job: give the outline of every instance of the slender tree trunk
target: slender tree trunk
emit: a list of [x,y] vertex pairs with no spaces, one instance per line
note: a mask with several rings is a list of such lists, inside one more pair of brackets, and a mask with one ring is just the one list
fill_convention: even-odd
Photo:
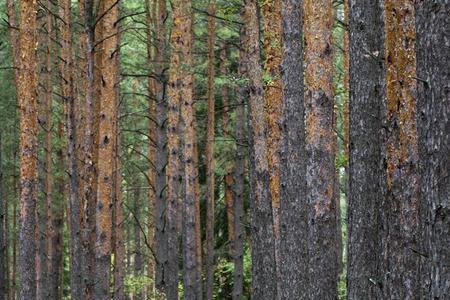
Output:
[[[53,201],[53,225],[52,242],[52,250],[50,250],[55,252],[50,257],[49,263],[51,264],[48,270],[53,270],[49,278],[50,282],[49,289],[49,299],[62,299],[64,274],[63,271],[64,257],[64,243],[63,239],[64,219],[64,211],[66,198],[67,194],[65,186],[66,186],[65,175],[62,171],[66,169],[66,165],[64,159],[64,154],[65,150],[64,146],[59,146],[56,153],[56,163],[59,175],[55,177],[55,197]],[[64,125],[62,120],[60,119],[57,125],[57,133],[58,139],[61,143],[65,139],[64,132]]]
[[[53,290],[49,287],[55,285],[50,279],[54,273],[57,273],[56,270],[51,269],[52,265],[51,263],[52,257],[55,253],[53,241],[54,230],[53,225],[53,209],[52,174],[52,99],[53,94],[52,85],[52,60],[53,26],[53,16],[50,10],[46,18],[47,22],[46,26],[47,30],[46,49],[46,62],[45,85],[45,144],[44,148],[45,152],[45,179],[44,183],[45,205],[45,210],[46,214],[45,219],[45,252],[46,257],[45,264],[46,276],[43,289],[45,298],[55,299],[55,295],[50,295]],[[47,4],[49,10],[52,3],[48,0]]]
[[308,205],[306,197],[306,163],[304,106],[303,65],[302,59],[303,55],[302,42],[303,27],[302,20],[303,1],[283,0],[281,9],[283,24],[283,46],[282,75],[283,85],[282,128],[281,177],[281,201],[280,210],[281,222],[280,268],[281,274],[281,299],[309,299],[308,293],[308,228],[307,217]]
[[333,125],[334,121],[333,112],[334,103],[333,98],[333,59],[332,32],[334,20],[333,13],[333,0],[306,0],[304,5],[305,59],[305,68],[306,140],[306,174],[307,186],[306,191],[309,214],[309,249],[308,253],[310,269],[309,280],[309,299],[337,299],[337,260],[335,247],[336,243],[336,211],[334,194],[335,180],[334,160],[336,143]]
[[273,226],[273,215],[271,199],[269,189],[269,168],[266,154],[268,149],[265,135],[266,129],[262,73],[260,62],[259,33],[259,25],[257,4],[255,0],[245,0],[243,21],[245,25],[245,37],[243,41],[245,56],[247,63],[247,74],[249,81],[249,88],[250,96],[249,100],[250,128],[252,141],[250,145],[251,171],[252,175],[251,180],[251,207],[252,255],[252,299],[276,299],[277,291],[277,285],[273,277],[276,271],[275,254],[275,244]]
[[212,300],[213,296],[214,280],[214,216],[215,194],[214,151],[215,127],[215,88],[214,84],[215,76],[215,9],[215,3],[211,2],[208,7],[208,68],[207,75],[208,79],[207,94],[207,114],[206,137],[206,209],[206,262],[205,266],[206,270],[206,293],[205,295],[207,300]]
[[382,137],[383,100],[385,93],[384,37],[383,0],[351,1],[349,9],[349,50],[351,54],[349,64],[349,84],[350,88],[349,101],[350,112],[349,137],[351,142],[349,150],[349,183],[348,206],[348,257],[347,278],[348,300],[365,299],[381,299],[380,289],[384,275],[381,271],[380,239],[381,235],[379,212],[382,202],[380,198],[383,188],[382,179],[385,175],[381,165],[383,152],[382,147],[384,141]]
[[[230,244],[229,251],[230,255],[233,256],[234,232],[234,199],[235,197],[233,189],[234,187],[233,164],[232,162],[227,162],[225,169],[225,174],[223,180],[224,184],[225,204],[227,219],[228,240]],[[230,133],[230,106],[228,94],[228,88],[226,84],[223,84],[220,90],[221,94],[222,104],[223,109],[222,114],[222,136],[226,139],[231,138]],[[226,65],[227,53],[227,48],[225,42],[220,42],[220,75],[225,79],[227,75]],[[238,91],[236,96],[240,96]]]
[[17,181],[18,177],[16,173],[17,157],[17,150],[13,150],[13,155],[14,168],[13,175],[13,193],[14,197],[13,208],[13,232],[12,237],[13,241],[12,250],[12,258],[11,287],[12,291],[11,292],[11,296],[12,300],[15,300],[17,295],[17,214],[17,205],[19,197],[18,188],[18,183]]
[[386,279],[383,285],[384,298],[405,299],[413,299],[417,297],[420,288],[419,273],[420,256],[413,252],[418,250],[419,234],[419,176],[418,143],[416,117],[417,95],[416,72],[414,0],[402,0],[398,1],[386,0],[385,5],[386,38],[385,42],[386,52],[386,124],[387,128],[386,161],[386,196],[383,208],[383,224],[384,230],[382,240]]
[[99,147],[98,154],[98,175],[96,225],[97,238],[96,243],[96,267],[97,281],[95,289],[95,298],[99,300],[105,300],[110,299],[109,286],[111,255],[111,238],[113,198],[112,200],[113,175],[112,168],[114,156],[113,142],[114,136],[114,130],[117,121],[116,116],[117,96],[116,87],[118,76],[118,61],[116,57],[118,54],[118,26],[117,21],[119,17],[119,10],[116,1],[113,0],[103,1],[103,13],[105,14],[102,19],[103,31],[103,48],[101,76],[102,80],[100,92],[101,93],[98,143]]
[[81,204],[79,192],[78,161],[76,147],[77,143],[75,101],[73,74],[72,32],[71,9],[71,2],[68,0],[60,2],[61,34],[61,38],[62,48],[61,53],[62,63],[61,67],[62,81],[62,94],[64,99],[66,120],[66,128],[68,143],[68,147],[67,151],[70,177],[69,201],[70,211],[70,225],[71,253],[72,257],[71,264],[71,295],[74,300],[81,299],[82,295],[82,281],[83,277],[81,261],[77,258],[81,257],[81,236],[82,232],[81,221]]
[[83,284],[84,288],[84,295],[86,299],[93,299],[95,278],[95,220],[97,173],[96,166],[97,148],[97,144],[96,140],[98,127],[98,105],[94,99],[96,94],[94,76],[99,74],[95,72],[95,59],[96,57],[94,53],[95,33],[93,9],[93,0],[79,0],[79,7],[81,18],[84,24],[84,32],[80,35],[80,39],[85,39],[80,42],[85,51],[85,70],[84,70],[85,77],[84,81],[86,85],[85,92],[84,110],[85,114],[84,137],[82,146],[84,154],[84,161],[81,173],[84,183],[84,187],[82,195],[85,207],[84,220],[83,243],[84,280]]
[[[237,147],[234,174],[230,173],[226,175],[226,184],[230,185],[234,183],[234,190],[228,191],[232,198],[232,218],[228,218],[228,222],[233,222],[232,227],[232,239],[233,243],[232,248],[232,253],[234,266],[232,300],[241,300],[243,293],[243,285],[244,275],[243,271],[244,243],[245,232],[243,224],[244,222],[244,180],[246,148],[245,129],[246,118],[245,109],[245,103],[247,95],[247,90],[246,86],[238,86],[236,96],[237,100],[236,115],[236,141]],[[239,54],[238,76],[245,76],[246,68],[244,60],[245,55],[242,49]],[[241,41],[245,31],[241,28]]]
[[[121,108],[120,103],[116,103],[115,115],[114,138],[114,217],[113,221],[114,231],[114,282],[114,300],[120,300],[125,299],[125,270],[124,266],[125,252],[124,227],[123,205],[122,182],[121,144],[122,136],[120,126],[120,116]],[[120,99],[120,57],[120,44],[121,34],[119,31],[117,41],[118,52],[116,58],[116,62],[118,70],[116,73],[116,83],[115,87],[116,95],[116,99]]]
[[418,119],[421,165],[424,166],[421,173],[422,179],[421,199],[422,217],[423,222],[422,227],[424,244],[422,249],[426,256],[421,258],[424,266],[422,272],[423,276],[422,283],[424,293],[419,296],[425,299],[445,299],[450,293],[450,257],[447,252],[450,241],[450,160],[449,156],[450,142],[449,130],[450,126],[450,52],[448,48],[450,37],[450,33],[448,29],[450,10],[450,2],[440,2],[424,1],[416,3],[417,53],[418,112],[422,115]]
[[166,92],[167,84],[167,77],[166,73],[167,65],[166,61],[168,56],[166,52],[166,21],[167,17],[166,4],[165,0],[153,0],[157,5],[157,16],[154,20],[154,29],[155,33],[154,42],[156,46],[155,57],[155,75],[158,79],[155,81],[156,113],[156,152],[155,167],[156,171],[155,186],[155,238],[154,236],[155,244],[156,265],[155,274],[155,285],[157,289],[164,291],[167,280],[168,249],[167,238],[167,223],[166,214],[167,204],[165,195],[166,183],[166,174],[165,170],[167,162],[167,151],[166,147],[167,141],[167,130],[166,126],[167,114]]
[[[148,77],[147,84],[148,103],[149,111],[149,135],[150,139],[148,152],[149,166],[148,176],[149,180],[149,199],[148,206],[149,208],[147,216],[148,231],[147,236],[150,245],[154,250],[155,240],[155,214],[156,192],[156,179],[157,175],[156,162],[157,125],[156,116],[156,109],[157,103],[156,94],[156,81],[153,77]],[[146,33],[147,59],[149,74],[157,72],[152,60],[154,55],[156,57],[156,51],[151,52],[156,48],[155,42],[156,38],[155,34],[153,44],[151,30],[156,30],[156,26],[151,26],[156,24],[156,1],[153,2],[152,16],[150,13],[150,0],[145,0],[146,16]],[[151,253],[148,258],[148,274],[154,274],[155,264],[155,259]]]
[[3,167],[2,152],[3,148],[2,139],[2,132],[0,132],[0,300],[8,300],[8,284],[7,275],[9,271],[7,262],[8,254],[8,250],[6,241],[7,237],[6,225],[8,221],[6,217],[6,205],[7,201],[6,194],[3,190]]

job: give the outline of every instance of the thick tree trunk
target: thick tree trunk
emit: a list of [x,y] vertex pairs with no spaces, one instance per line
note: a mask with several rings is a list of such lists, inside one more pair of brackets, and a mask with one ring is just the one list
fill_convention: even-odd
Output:
[[257,4],[256,0],[245,0],[243,20],[245,24],[245,32],[243,42],[245,54],[244,58],[247,63],[247,74],[249,81],[249,90],[250,96],[249,101],[250,129],[252,140],[250,144],[251,172],[251,201],[252,261],[252,299],[276,299],[277,285],[273,277],[276,271],[275,256],[275,247],[273,225],[273,214],[269,188],[269,168],[267,159],[266,128],[266,117],[264,109],[264,98],[259,40],[259,25]]
[[172,50],[180,55],[181,68],[179,70],[180,81],[179,96],[179,100],[182,105],[182,117],[184,124],[184,142],[183,153],[185,189],[185,193],[183,201],[183,299],[195,299],[199,290],[199,286],[201,283],[201,277],[198,271],[196,227],[196,201],[195,154],[196,132],[194,127],[196,123],[195,109],[193,101],[193,75],[190,69],[192,65],[192,51],[193,43],[192,20],[192,10],[191,1],[183,0],[178,3],[179,8],[174,10],[174,22],[179,25],[174,27],[172,33],[172,38],[176,38],[175,48]]
[[334,194],[335,180],[334,160],[336,143],[334,131],[333,70],[333,48],[331,38],[334,21],[332,0],[306,0],[304,8],[305,55],[305,66],[306,142],[306,174],[307,186],[306,190],[309,216],[309,250],[308,254],[310,267],[309,282],[309,299],[337,299],[337,259],[335,247],[336,243],[336,211]]
[[379,216],[381,204],[382,182],[385,174],[382,168],[382,146],[384,142],[382,138],[382,102],[385,92],[384,41],[383,0],[367,1],[350,1],[349,16],[349,39],[350,63],[349,83],[350,89],[349,100],[350,112],[349,137],[351,141],[349,151],[349,183],[348,206],[348,264],[347,275],[348,299],[352,300],[363,299],[382,299],[380,287],[382,283],[380,244],[381,230]]
[[111,248],[112,216],[113,201],[112,196],[113,181],[114,137],[114,129],[116,125],[117,94],[116,86],[118,78],[118,31],[119,25],[117,21],[119,17],[119,10],[116,1],[113,0],[103,1],[103,13],[105,14],[102,19],[103,33],[102,31],[103,47],[101,78],[101,83],[100,96],[101,94],[99,123],[98,146],[98,163],[96,229],[97,236],[96,243],[96,275],[95,298],[98,300],[105,300],[110,299],[109,284],[112,246]]
[[420,255],[417,254],[419,244],[419,170],[417,124],[416,120],[417,112],[417,90],[416,73],[414,0],[386,0],[385,4],[386,40],[385,38],[386,56],[386,125],[387,129],[386,152],[386,194],[382,217],[383,231],[382,241],[384,266],[383,271],[386,275],[383,287],[383,296],[387,299],[413,299],[417,297],[420,288],[419,273]]
[[37,89],[36,66],[36,52],[37,32],[36,23],[37,1],[19,1],[20,7],[20,16],[19,53],[18,66],[20,66],[19,77],[17,83],[17,89],[20,125],[20,142],[19,146],[20,162],[20,214],[19,259],[20,291],[19,299],[24,300],[35,299],[36,295],[36,270],[35,266],[36,248],[36,210],[38,183],[37,174],[37,110],[36,97]]
[[305,123],[304,116],[305,112],[303,88],[302,37],[302,1],[282,0],[283,35],[283,59],[282,63],[283,75],[283,104],[282,108],[283,116],[282,121],[281,182],[283,182],[280,193],[281,199],[280,211],[281,223],[280,267],[281,277],[281,299],[309,299],[308,292],[308,226],[307,217],[308,205],[306,197],[306,160],[305,137]]
[[214,227],[215,185],[215,177],[214,150],[215,128],[215,85],[214,87],[215,73],[215,3],[211,2],[208,7],[208,63],[207,78],[208,82],[207,89],[207,114],[206,137],[206,144],[205,148],[206,156],[206,261],[205,265],[206,271],[206,293],[205,295],[207,300],[212,300],[213,296],[214,280]]
[[450,37],[449,25],[450,5],[449,1],[442,1],[438,3],[433,1],[419,1],[416,5],[417,51],[417,74],[418,96],[417,100],[420,117],[418,121],[420,148],[422,186],[421,190],[422,228],[423,234],[421,238],[424,242],[422,248],[423,276],[421,280],[423,288],[420,298],[429,299],[445,299],[450,293],[450,259],[448,248],[450,241],[450,160],[449,152],[450,146],[450,53],[449,49]]
[[180,107],[183,102],[183,96],[188,97],[192,97],[191,93],[184,95],[182,93],[188,83],[183,70],[184,55],[183,50],[190,47],[191,21],[190,7],[185,0],[178,0],[173,4],[173,16],[174,26],[172,30],[170,40],[173,47],[170,60],[168,100],[168,128],[167,132],[168,164],[166,170],[168,187],[167,192],[167,240],[167,266],[164,270],[167,275],[165,292],[168,300],[178,300],[178,205],[180,173],[179,160],[180,143],[179,138],[180,116]]
[[267,157],[269,170],[270,184],[270,193],[272,204],[273,224],[275,251],[276,272],[273,279],[276,283],[277,287],[277,298],[279,298],[281,293],[280,254],[280,186],[280,152],[282,140],[281,122],[283,101],[283,96],[281,80],[282,44],[282,31],[281,0],[271,0],[262,2],[262,10],[264,22],[264,41],[265,59],[264,68],[265,76],[269,76],[269,80],[265,82],[265,104],[267,127],[267,131],[266,135],[267,141]]

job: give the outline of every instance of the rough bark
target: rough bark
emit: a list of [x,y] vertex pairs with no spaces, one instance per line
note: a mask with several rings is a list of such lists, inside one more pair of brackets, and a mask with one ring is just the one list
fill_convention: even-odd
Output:
[[166,27],[167,13],[165,0],[152,0],[157,2],[157,16],[154,21],[155,27],[155,42],[156,47],[155,56],[155,75],[157,79],[155,83],[156,111],[156,156],[155,167],[156,171],[155,188],[155,248],[156,261],[155,276],[155,285],[159,290],[163,290],[166,283],[167,270],[166,270],[168,262],[167,255],[167,232],[166,211],[167,207],[166,196],[166,179],[167,151],[166,147],[167,141],[167,129],[166,125],[167,115],[167,100],[166,98],[167,78],[166,70],[168,66],[166,61],[168,56],[166,49]]
[[[149,245],[154,249],[155,241],[155,215],[156,193],[156,179],[157,175],[156,162],[156,139],[157,133],[156,108],[157,104],[156,97],[156,81],[153,77],[148,77],[147,82],[148,110],[149,108],[149,133],[150,141],[148,150],[149,168],[148,174],[149,188],[148,197],[149,195],[147,218],[148,216],[147,226],[148,228],[147,237]],[[150,12],[150,0],[145,0],[146,24],[146,38],[147,58],[149,74],[156,70],[152,60],[154,55],[156,57],[155,45],[152,41],[152,27],[155,31],[156,1],[153,1],[153,5],[152,16]],[[153,255],[149,255],[147,264],[148,268],[148,274],[153,276],[155,268],[155,259]]]
[[117,121],[116,118],[117,94],[116,87],[118,76],[118,26],[119,9],[116,1],[113,0],[103,1],[103,10],[104,15],[101,20],[103,28],[102,36],[103,42],[103,48],[101,76],[101,85],[100,94],[101,96],[100,107],[98,143],[98,163],[96,229],[97,236],[96,243],[96,275],[95,298],[99,300],[105,300],[110,299],[109,282],[110,275],[111,253],[112,212],[113,204],[112,194],[113,182],[113,170],[112,170],[114,155],[114,130]]
[[[230,173],[226,175],[226,184],[229,185],[235,184],[229,189],[235,188],[230,191],[232,199],[232,210],[231,215],[228,219],[229,222],[233,222],[231,236],[233,243],[232,254],[234,266],[232,299],[237,300],[241,299],[243,294],[243,281],[244,277],[243,270],[244,244],[245,232],[243,224],[244,222],[244,186],[245,158],[247,150],[245,146],[246,141],[245,137],[245,126],[246,122],[245,105],[246,100],[248,94],[246,86],[242,85],[237,88],[236,98],[237,102],[236,113],[236,158],[234,173]],[[244,76],[246,71],[246,64],[244,60],[245,54],[240,49],[239,57],[238,76]],[[241,40],[243,40],[244,30],[241,28]]]
[[[120,128],[120,117],[121,107],[119,103],[116,104],[115,114],[114,139],[114,197],[114,217],[113,221],[114,231],[114,271],[113,275],[114,281],[114,290],[113,294],[114,300],[120,300],[125,299],[125,270],[124,266],[125,254],[124,225],[123,198],[121,182],[122,182],[121,146],[122,136]],[[116,80],[117,84],[115,85],[116,99],[120,99],[120,87],[118,83],[120,82],[120,76],[119,72],[116,72]],[[120,49],[118,48],[118,52],[116,59],[117,69],[120,65]],[[121,35],[119,32],[117,42],[117,46],[119,48]]]
[[197,261],[196,215],[195,160],[195,146],[196,132],[194,128],[195,124],[195,114],[193,98],[193,75],[190,69],[192,65],[192,51],[193,43],[192,20],[192,9],[191,2],[186,0],[182,0],[174,6],[179,6],[179,8],[174,10],[174,19],[175,25],[172,32],[172,38],[177,37],[173,51],[177,51],[180,56],[182,65],[179,71],[180,79],[179,100],[182,106],[181,111],[184,124],[184,140],[183,155],[184,167],[185,193],[183,201],[183,299],[195,299],[201,283],[201,277],[198,271]]
[[[98,106],[94,100],[95,96],[95,81],[94,77],[98,77],[98,73],[95,72],[95,56],[94,51],[95,35],[93,5],[93,0],[79,0],[79,6],[80,16],[84,26],[84,32],[80,35],[80,39],[86,39],[80,43],[85,46],[85,70],[83,70],[85,77],[84,81],[86,85],[85,92],[84,111],[85,115],[84,134],[82,147],[84,153],[83,157],[84,161],[81,173],[81,177],[84,182],[84,187],[82,195],[82,201],[84,205],[83,255],[84,269],[83,267],[84,279],[84,296],[88,299],[93,299],[95,276],[95,222],[96,192],[97,171],[96,167],[97,147],[96,137],[97,137],[98,124],[97,120]],[[101,24],[97,24],[97,28],[101,28]]]
[[[178,217],[178,205],[180,170],[179,154],[180,148],[179,134],[180,114],[180,107],[186,101],[184,97],[192,97],[192,93],[184,94],[183,91],[192,87],[187,87],[189,79],[186,76],[186,66],[183,66],[186,55],[186,50],[190,49],[191,21],[190,4],[185,0],[178,0],[173,3],[173,19],[174,25],[172,29],[170,40],[173,47],[171,52],[169,76],[168,99],[167,145],[168,149],[168,164],[166,168],[168,190],[167,188],[167,233],[168,237],[167,256],[168,261],[166,270],[164,270],[167,274],[166,287],[166,293],[167,299],[171,300],[178,299],[178,227],[177,223]],[[188,287],[188,293],[192,291],[192,287]],[[192,222],[191,226],[196,222]]]
[[266,127],[264,105],[264,98],[259,40],[259,26],[257,2],[253,0],[247,0],[244,5],[243,18],[245,26],[245,36],[243,43],[247,65],[247,74],[249,81],[249,99],[250,131],[252,143],[250,143],[251,173],[251,222],[252,248],[252,299],[276,299],[277,286],[272,277],[276,270],[274,246],[273,214],[269,188],[269,168],[267,158]]
[[384,52],[384,26],[382,1],[351,1],[349,9],[349,26],[350,34],[349,39],[350,63],[349,83],[350,89],[349,100],[350,112],[349,137],[351,142],[349,146],[349,183],[348,206],[348,258],[347,281],[349,299],[380,299],[381,270],[380,241],[381,228],[379,222],[379,211],[381,204],[380,194],[382,190],[381,182],[384,175],[381,164],[382,158],[382,111],[385,81]]
[[20,292],[19,299],[24,300],[36,298],[36,271],[35,267],[36,247],[35,235],[37,227],[36,220],[36,208],[38,183],[37,174],[37,110],[36,97],[37,89],[36,66],[36,50],[37,34],[36,21],[37,1],[19,1],[20,6],[19,51],[18,67],[20,65],[19,76],[17,83],[17,91],[19,112],[20,138],[19,148],[20,160],[20,221],[19,244],[19,262]]
[[[57,270],[51,269],[52,265],[51,262],[53,254],[55,256],[55,244],[53,244],[53,237],[54,233],[53,222],[53,206],[52,183],[52,99],[52,67],[53,55],[52,51],[53,26],[53,16],[51,11],[47,11],[46,22],[47,35],[46,39],[45,86],[45,124],[44,128],[45,132],[45,144],[44,148],[45,154],[45,162],[44,166],[45,174],[44,184],[45,206],[45,248],[44,252],[46,256],[45,265],[45,272],[46,276],[43,289],[45,298],[50,297],[50,293],[55,290],[48,287],[54,286],[54,282],[50,282],[51,275]],[[49,10],[51,4],[49,0],[47,3]],[[56,297],[52,295],[54,300]]]
[[205,265],[206,271],[206,299],[211,300],[213,296],[214,278],[214,223],[215,187],[214,189],[215,178],[214,167],[215,169],[214,158],[215,121],[215,88],[214,84],[215,76],[215,20],[214,16],[215,12],[215,3],[211,2],[208,7],[208,44],[207,97],[207,113],[206,136],[206,143],[205,147],[206,157],[206,261]]
[[445,299],[450,293],[450,257],[448,249],[450,242],[450,159],[449,155],[450,143],[449,127],[450,103],[450,34],[449,27],[450,3],[446,1],[437,2],[433,1],[418,1],[416,5],[417,53],[418,118],[420,163],[421,167],[421,208],[423,239],[422,261],[424,265],[421,272],[423,276],[421,280],[423,288],[420,298],[429,299]]
[[81,257],[81,246],[82,242],[81,237],[82,232],[81,219],[81,201],[79,193],[78,159],[76,148],[77,142],[76,121],[74,84],[72,42],[72,32],[71,1],[65,0],[60,2],[61,34],[61,56],[62,94],[64,101],[67,138],[67,153],[70,177],[69,186],[70,231],[70,250],[72,258],[70,279],[71,283],[71,295],[74,300],[82,299],[82,262],[78,259],[73,259]]
[[418,142],[416,118],[417,114],[416,105],[416,73],[414,0],[385,0],[385,9],[386,37],[385,41],[386,53],[386,125],[387,129],[386,144],[386,196],[382,214],[383,232],[382,238],[383,252],[383,271],[386,275],[383,285],[383,297],[389,299],[415,299],[419,292],[419,271],[420,255],[417,254],[419,238],[419,187]]
[[282,37],[282,31],[281,0],[271,0],[262,2],[262,11],[264,22],[264,48],[265,52],[264,73],[267,78],[265,81],[265,104],[267,127],[267,131],[266,135],[267,141],[267,156],[269,169],[270,187],[273,215],[273,228],[274,232],[276,271],[274,279],[277,285],[277,297],[279,297],[281,292],[280,287],[281,279],[280,268],[280,205],[281,201],[280,196],[280,156],[279,152],[281,147],[282,139],[281,117],[282,113],[283,97],[281,78],[282,46],[283,42]]
[[282,0],[283,44],[282,76],[283,86],[282,127],[281,170],[281,188],[280,192],[281,200],[280,211],[281,223],[280,267],[281,277],[281,299],[308,299],[308,233],[307,216],[308,206],[306,196],[306,161],[305,138],[305,114],[303,86],[302,17],[302,1],[288,0]]
[[306,147],[306,175],[307,186],[306,190],[309,216],[309,267],[309,299],[337,299],[337,260],[335,247],[336,243],[336,211],[334,194],[335,178],[334,161],[336,144],[334,131],[333,100],[333,48],[331,38],[334,20],[333,13],[333,4],[331,0],[306,0],[304,5],[305,59],[305,75]]

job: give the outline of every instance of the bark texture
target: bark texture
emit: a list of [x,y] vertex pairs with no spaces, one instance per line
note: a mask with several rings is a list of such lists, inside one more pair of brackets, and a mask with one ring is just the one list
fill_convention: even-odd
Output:
[[385,175],[382,165],[382,146],[384,142],[382,138],[383,100],[385,93],[384,38],[383,1],[356,1],[350,0],[349,15],[349,37],[350,63],[349,83],[350,87],[349,102],[350,109],[349,132],[350,141],[349,150],[349,183],[348,206],[348,258],[347,281],[349,299],[380,299],[382,273],[380,248],[381,228],[379,214],[382,201],[380,195],[383,191],[382,182]]
[[259,26],[257,2],[253,0],[247,0],[244,5],[243,18],[245,26],[245,37],[243,41],[243,46],[247,63],[247,74],[249,82],[249,105],[251,141],[250,145],[251,171],[252,175],[251,180],[251,224],[252,246],[252,299],[276,299],[277,291],[277,283],[272,279],[276,271],[272,204],[269,189],[269,168],[267,159],[266,126],[266,117],[264,109],[264,97],[259,40]]
[[283,34],[282,71],[283,90],[282,121],[282,136],[280,153],[281,159],[280,178],[282,183],[280,193],[281,198],[280,211],[281,238],[280,251],[281,292],[280,299],[308,299],[307,289],[308,285],[308,231],[307,214],[308,208],[306,194],[306,169],[304,89],[303,78],[302,19],[303,1],[283,0],[282,5]]
[[383,212],[382,216],[383,230],[382,240],[385,281],[383,285],[383,297],[390,299],[415,299],[419,293],[419,271],[420,255],[417,254],[419,238],[419,186],[417,116],[417,91],[416,72],[414,0],[385,0],[385,7],[386,37],[385,41],[386,53],[386,124],[387,128],[386,145],[386,193],[385,202],[382,206]]
[[36,66],[36,44],[37,40],[36,27],[36,22],[37,2],[33,0],[31,1],[20,1],[19,54],[18,65],[20,66],[19,77],[17,84],[17,92],[19,112],[20,140],[19,146],[20,168],[20,221],[19,244],[19,265],[20,287],[19,299],[24,300],[35,299],[36,295],[36,267],[35,263],[36,251],[36,245],[35,236],[37,227],[36,220],[36,209],[38,182],[37,177],[37,110],[36,97],[37,89]]
[[419,146],[421,173],[421,205],[423,250],[422,260],[423,266],[421,272],[424,276],[420,279],[424,287],[420,296],[424,299],[445,299],[450,293],[450,255],[448,247],[450,240],[450,160],[449,152],[450,146],[450,118],[450,3],[446,1],[437,2],[431,1],[417,1],[416,8],[417,48],[417,63],[418,109]]
[[166,191],[166,169],[168,153],[167,152],[167,127],[166,123],[167,119],[167,76],[166,71],[168,67],[167,61],[168,55],[166,45],[167,41],[166,34],[166,27],[167,13],[165,0],[153,0],[157,2],[157,16],[154,21],[155,25],[155,42],[156,46],[155,59],[155,75],[157,79],[155,83],[156,111],[156,157],[155,166],[156,170],[155,189],[155,252],[156,258],[155,281],[156,288],[163,290],[166,283],[168,258],[167,246],[167,221],[166,217],[167,213]]
[[282,22],[281,9],[282,5],[280,0],[271,0],[267,1],[263,1],[261,6],[264,19],[264,49],[265,53],[264,74],[267,77],[264,88],[266,118],[267,124],[267,156],[270,180],[269,185],[272,204],[273,224],[275,251],[276,271],[274,280],[277,282],[277,297],[280,297],[280,280],[281,276],[280,271],[280,208],[280,156],[279,152],[282,144],[282,132],[281,123],[283,100],[281,77],[282,49]]
[[214,214],[215,196],[215,188],[214,190],[215,177],[214,150],[215,128],[215,88],[214,84],[215,76],[215,21],[214,17],[215,11],[215,3],[211,2],[208,7],[208,67],[207,106],[206,146],[205,152],[206,150],[206,262],[205,266],[206,270],[206,299],[209,300],[213,299],[214,275],[214,222],[215,218]]
[[183,260],[183,299],[196,299],[201,281],[201,276],[198,271],[196,227],[196,177],[195,153],[196,133],[195,126],[196,120],[193,98],[193,75],[191,70],[192,64],[192,51],[193,43],[192,20],[192,5],[190,1],[186,0],[181,0],[178,4],[180,9],[174,11],[174,21],[179,27],[175,26],[172,32],[172,39],[176,28],[179,35],[175,45],[180,47],[172,50],[179,51],[178,55],[181,55],[181,66],[179,75],[181,84],[179,94],[182,112],[182,117],[184,124],[184,143],[183,152],[185,192],[183,199]]
[[71,270],[70,278],[71,286],[71,295],[74,300],[82,299],[82,264],[80,259],[73,259],[81,257],[81,242],[82,244],[81,235],[81,200],[79,194],[78,160],[76,148],[77,142],[75,102],[73,64],[72,41],[72,30],[71,1],[65,0],[60,2],[61,34],[61,41],[62,45],[61,54],[62,93],[64,100],[67,140],[67,154],[70,178],[69,187],[70,230],[70,234]]
[[333,70],[333,50],[331,36],[334,22],[333,11],[333,4],[331,0],[306,0],[304,5],[305,69],[306,141],[306,159],[307,201],[309,205],[309,259],[310,299],[337,299],[337,260],[335,247],[336,243],[336,211],[334,194],[335,180],[334,160],[336,143],[334,131]]
[[96,275],[95,298],[98,300],[105,300],[110,299],[109,282],[111,258],[111,233],[112,229],[113,189],[113,183],[114,135],[114,129],[116,125],[116,118],[117,94],[116,87],[118,76],[118,68],[116,56],[118,55],[118,24],[119,10],[116,1],[112,0],[103,2],[105,13],[102,19],[103,27],[103,37],[102,76],[99,124],[98,145],[98,163],[96,229],[97,234],[96,245]]
[[[243,291],[243,281],[244,277],[243,270],[244,244],[245,232],[243,224],[244,220],[244,186],[245,158],[247,150],[245,146],[245,126],[246,120],[245,105],[247,93],[246,86],[239,86],[237,89],[236,99],[237,103],[236,112],[236,130],[235,134],[236,140],[236,159],[235,163],[234,174],[226,174],[226,184],[234,184],[234,194],[231,190],[231,197],[233,197],[231,219],[233,223],[232,250],[232,254],[234,265],[233,284],[232,299],[241,299]],[[243,77],[245,73],[244,50],[240,50],[239,57],[238,75]],[[242,42],[244,32],[241,28],[241,40]]]

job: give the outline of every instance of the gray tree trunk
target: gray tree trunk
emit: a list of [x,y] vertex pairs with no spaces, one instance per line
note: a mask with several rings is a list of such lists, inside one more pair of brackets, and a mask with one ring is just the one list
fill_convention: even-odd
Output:
[[450,1],[418,1],[416,5],[417,53],[418,118],[419,138],[419,146],[422,186],[421,190],[422,226],[423,253],[421,254],[423,267],[421,280],[424,284],[422,299],[447,299],[450,294],[450,254],[449,250],[450,240],[450,147]]
[[386,177],[382,165],[382,121],[383,115],[381,110],[384,93],[385,69],[383,61],[384,53],[384,41],[383,0],[370,0],[360,1],[350,0],[349,36],[350,65],[350,137],[348,217],[348,261],[347,276],[348,298],[352,300],[363,299],[380,299],[381,286],[383,278],[380,269],[380,236],[379,211],[381,203],[382,179]]
[[272,207],[269,189],[269,180],[266,139],[265,135],[266,129],[264,105],[263,86],[259,39],[259,25],[257,1],[253,0],[246,0],[244,7],[245,36],[243,43],[247,65],[247,74],[249,81],[249,117],[251,141],[249,144],[251,181],[250,186],[251,192],[251,225],[252,247],[252,299],[276,299],[277,284],[273,277],[275,273],[275,251],[273,226]]
[[308,299],[308,235],[306,189],[306,168],[304,100],[303,86],[302,19],[303,1],[289,0],[282,0],[283,33],[283,56],[282,69],[283,91],[283,102],[282,131],[283,137],[281,153],[281,202],[280,206],[281,224],[281,269],[281,299]]

